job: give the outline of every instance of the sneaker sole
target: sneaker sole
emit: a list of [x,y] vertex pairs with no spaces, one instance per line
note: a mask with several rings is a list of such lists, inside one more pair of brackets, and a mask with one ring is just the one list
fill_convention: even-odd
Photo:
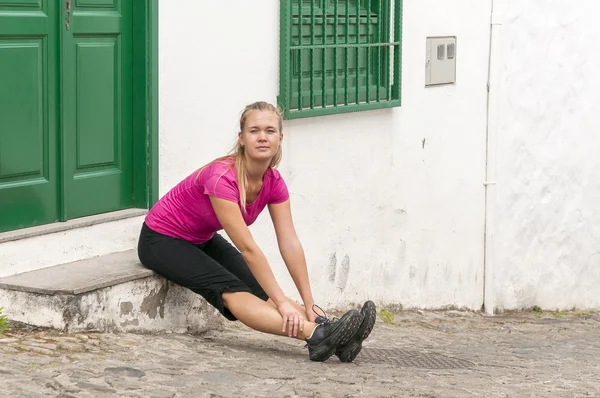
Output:
[[336,350],[336,354],[341,362],[352,362],[358,355],[362,349],[362,343],[370,334],[375,324],[376,318],[376,305],[371,301],[367,301],[363,306],[361,313],[364,317],[364,319],[358,330],[356,335],[353,340],[343,347],[341,347]]
[[363,320],[363,315],[356,310],[351,310],[345,315],[346,319],[342,318],[339,322],[343,322],[338,329],[334,330],[329,337],[323,340],[319,345],[319,347],[315,347],[309,357],[313,361],[325,361],[335,354],[337,347],[348,344],[359,330]]

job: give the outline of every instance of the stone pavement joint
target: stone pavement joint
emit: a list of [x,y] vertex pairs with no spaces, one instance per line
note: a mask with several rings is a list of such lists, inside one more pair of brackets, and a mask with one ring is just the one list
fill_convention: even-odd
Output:
[[258,333],[238,323],[227,323],[220,329],[197,335],[169,333],[153,334],[111,333],[62,333],[58,331],[17,325],[0,338],[0,393],[8,397],[194,397],[442,397],[600,397],[600,315],[596,312],[578,312],[508,313],[496,316],[488,316],[480,313],[453,311],[401,311],[390,317],[388,313],[378,321],[362,352],[353,363],[342,363],[334,357],[324,363],[310,362],[302,341]]

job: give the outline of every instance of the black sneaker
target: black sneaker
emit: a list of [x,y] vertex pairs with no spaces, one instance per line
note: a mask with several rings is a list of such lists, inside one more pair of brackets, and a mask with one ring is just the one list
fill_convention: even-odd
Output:
[[309,352],[309,359],[313,361],[326,361],[335,353],[337,348],[346,344],[356,335],[362,322],[363,317],[359,311],[353,309],[344,314],[339,320],[331,321],[327,319],[323,319],[321,323],[316,327],[311,337],[306,340]]
[[[363,316],[363,320],[357,332],[348,343],[337,348],[335,353],[342,362],[352,362],[360,352],[362,348],[362,343],[370,334],[374,326],[376,319],[376,306],[371,300],[365,302],[361,310],[361,315]],[[325,314],[322,316],[318,316],[315,322],[320,323],[327,322],[327,318]]]

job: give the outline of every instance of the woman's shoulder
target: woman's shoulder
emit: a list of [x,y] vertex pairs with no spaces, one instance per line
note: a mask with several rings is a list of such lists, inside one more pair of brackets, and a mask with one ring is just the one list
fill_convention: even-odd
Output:
[[268,189],[270,192],[268,203],[272,204],[276,204],[281,203],[290,198],[287,186],[280,172],[276,169],[270,168],[268,172],[271,175],[270,180],[269,188]]
[[199,172],[202,180],[208,179],[214,176],[221,177],[225,176],[230,177],[232,176],[235,177],[235,161],[228,157],[220,158],[212,161],[203,167]]
[[282,180],[283,180],[283,178],[281,174],[277,169],[270,167],[267,169],[267,173],[271,176],[271,178],[277,181]]
[[287,188],[284,178],[278,170],[273,168],[269,168],[267,172],[270,181],[268,185],[270,190],[277,191],[286,190]]

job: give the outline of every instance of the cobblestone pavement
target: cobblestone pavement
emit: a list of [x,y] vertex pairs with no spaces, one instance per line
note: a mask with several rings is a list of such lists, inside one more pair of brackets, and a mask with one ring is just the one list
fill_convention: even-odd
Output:
[[508,314],[492,317],[476,313],[452,311],[438,312],[404,311],[394,315],[381,316],[364,349],[354,363],[344,365],[334,357],[324,363],[309,362],[303,342],[290,339],[273,337],[252,331],[237,323],[227,323],[223,329],[198,336],[169,334],[155,335],[83,333],[70,335],[51,330],[11,329],[0,341],[0,396],[5,397],[181,397],[478,397],[600,397],[600,313],[530,313]]

